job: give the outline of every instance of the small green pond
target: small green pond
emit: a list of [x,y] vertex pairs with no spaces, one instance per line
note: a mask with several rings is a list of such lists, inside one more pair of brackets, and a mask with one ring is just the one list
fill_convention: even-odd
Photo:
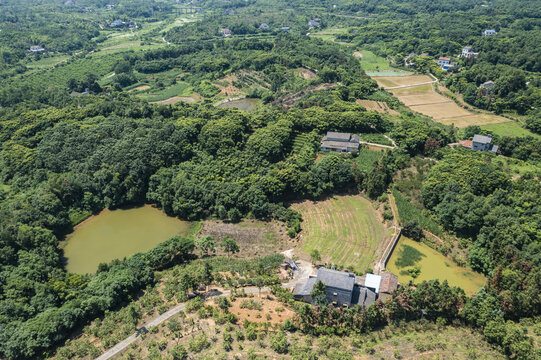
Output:
[[[414,241],[406,237],[401,237],[386,266],[387,270],[398,275],[400,284],[405,284],[412,280],[416,283],[426,280],[439,279],[440,281],[447,280],[450,285],[461,287],[469,295],[473,294],[481,287],[485,285],[486,279],[483,275],[457,265],[450,259],[426,245],[422,243]],[[413,279],[407,270],[412,268],[417,265],[421,271],[417,278]]]
[[105,210],[78,225],[73,233],[67,236],[63,244],[64,254],[67,260],[67,270],[76,273],[92,273],[96,271],[99,264],[126,257],[138,252],[144,252],[175,235],[187,235],[192,223],[168,216],[161,211],[149,205],[125,210]]

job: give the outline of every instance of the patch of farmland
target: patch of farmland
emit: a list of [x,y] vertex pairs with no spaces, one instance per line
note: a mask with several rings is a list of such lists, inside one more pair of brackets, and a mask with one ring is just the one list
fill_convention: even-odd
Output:
[[399,113],[395,110],[391,109],[387,104],[388,103],[378,101],[370,100],[357,100],[356,102],[364,107],[368,110],[371,111],[375,111],[381,113],[397,114]]
[[[508,119],[493,114],[481,113],[474,113],[458,105],[453,101],[447,97],[435,92],[432,84],[424,84],[421,85],[388,90],[402,102],[407,106],[413,110],[433,118],[434,120],[447,125],[453,124],[458,127],[466,127],[470,125],[486,125],[510,122]],[[394,77],[384,78],[375,78],[380,85],[391,87],[425,82],[431,79],[427,76],[423,75],[417,75],[398,78]]]
[[294,153],[299,153],[304,146],[308,140],[308,134],[302,133],[294,136],[293,140],[292,151]]
[[387,87],[392,87],[425,83],[433,81],[433,79],[426,75],[411,75],[409,76],[402,76],[374,77],[374,78],[380,86]]
[[322,257],[322,261],[335,264],[344,267],[352,266],[355,270],[364,272],[373,265],[380,251],[379,246],[383,241],[385,234],[385,228],[372,206],[371,202],[358,195],[349,195],[345,196],[336,196],[323,201],[306,201],[292,205],[292,208],[300,212],[303,218],[300,248],[307,256],[313,249],[318,249]]
[[509,121],[507,122],[487,125],[482,127],[482,128],[490,131],[497,135],[504,136],[513,136],[517,137],[532,136],[541,139],[541,135],[536,134],[524,128],[518,123],[514,121]]

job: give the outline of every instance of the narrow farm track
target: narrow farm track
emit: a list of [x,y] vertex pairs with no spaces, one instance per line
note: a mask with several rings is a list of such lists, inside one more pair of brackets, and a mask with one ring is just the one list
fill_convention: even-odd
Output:
[[[95,359],[96,360],[108,360],[114,357],[129,347],[133,343],[137,340],[137,333],[134,333],[122,341],[118,343],[113,347]],[[144,326],[147,330],[162,323],[185,309],[185,303],[182,303],[146,323]],[[260,292],[269,291],[269,288],[262,288],[261,290],[256,287],[248,287],[244,289],[247,294],[251,294]],[[227,290],[216,294],[205,297],[208,298],[223,296],[228,296],[231,292]],[[287,287],[291,285],[291,284],[287,283],[282,286]]]

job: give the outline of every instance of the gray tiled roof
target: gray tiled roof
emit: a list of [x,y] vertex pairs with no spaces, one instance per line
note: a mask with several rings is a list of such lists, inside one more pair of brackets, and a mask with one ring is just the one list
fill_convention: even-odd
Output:
[[311,277],[307,279],[307,281],[303,284],[297,284],[294,289],[293,292],[294,295],[306,296],[310,296],[313,287],[317,281],[318,279],[314,277]]
[[350,273],[323,268],[319,268],[317,275],[317,279],[323,282],[327,286],[345,290],[352,291],[355,281],[355,275]]
[[329,141],[325,140],[321,142],[321,146],[328,149],[336,149],[347,150],[348,148],[353,149],[358,149],[359,147],[359,143],[357,142],[349,142],[333,141]]
[[327,132],[326,138],[340,141],[349,141],[351,137],[351,135],[350,133],[332,132]]
[[488,136],[486,136],[475,134],[473,138],[473,142],[481,143],[484,144],[488,144],[492,142],[492,138]]

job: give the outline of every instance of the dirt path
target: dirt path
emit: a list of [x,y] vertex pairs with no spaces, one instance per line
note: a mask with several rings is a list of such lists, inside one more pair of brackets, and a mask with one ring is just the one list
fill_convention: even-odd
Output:
[[[299,270],[295,271],[295,272],[292,280],[281,285],[285,288],[293,288],[299,283],[304,283],[310,275],[316,275],[316,270],[310,262],[302,260],[295,260]],[[126,349],[137,340],[137,333],[134,333],[117,344],[94,360],[109,360]],[[185,309],[185,303],[182,303],[146,323],[143,327],[148,330],[162,323]],[[215,297],[229,296],[231,292],[228,289],[223,291],[212,291],[203,298],[206,300]],[[265,287],[260,289],[256,287],[245,287],[244,290],[246,294],[252,294],[271,291],[268,287]],[[282,253],[287,257],[292,258],[293,256],[293,248]]]

